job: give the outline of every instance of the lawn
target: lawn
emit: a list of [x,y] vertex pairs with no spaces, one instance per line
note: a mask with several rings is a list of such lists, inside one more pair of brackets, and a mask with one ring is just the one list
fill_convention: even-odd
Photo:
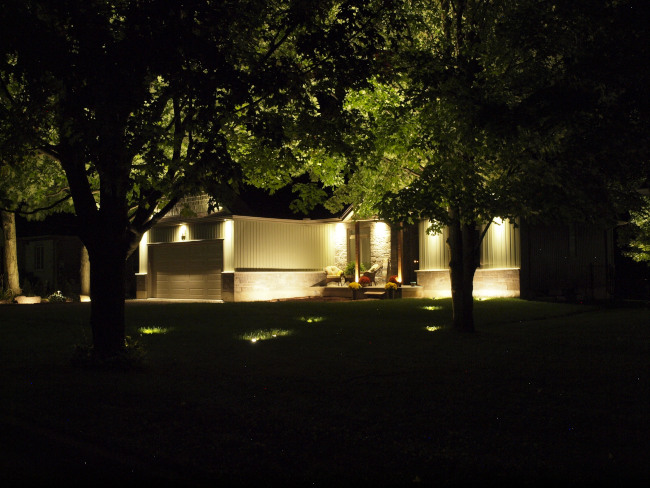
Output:
[[647,307],[603,307],[497,299],[476,302],[477,333],[466,335],[450,331],[450,300],[407,299],[351,302],[268,302],[237,304],[127,304],[127,334],[147,351],[143,369],[135,372],[93,371],[71,367],[74,346],[88,341],[89,304],[0,305],[0,481],[21,482],[111,483],[148,482],[189,486],[206,485],[373,485],[414,484],[454,486],[472,482],[484,486],[515,482],[523,485],[636,483],[644,487],[650,480],[650,422],[647,415],[650,396],[650,315]]

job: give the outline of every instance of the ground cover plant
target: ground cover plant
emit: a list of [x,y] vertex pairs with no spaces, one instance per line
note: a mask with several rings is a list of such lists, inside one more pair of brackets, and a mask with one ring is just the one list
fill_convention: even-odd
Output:
[[386,485],[419,483],[451,486],[477,481],[482,486],[512,481],[541,486],[552,482],[598,485],[625,481],[643,483],[650,479],[648,467],[650,333],[647,308],[604,307],[499,299],[476,302],[477,333],[464,335],[451,330],[450,300],[405,299],[338,302],[289,302],[233,304],[157,304],[141,302],[127,303],[127,334],[146,351],[143,367],[129,372],[75,368],[70,361],[75,346],[83,342],[90,308],[84,303],[0,306],[0,479],[14,483],[36,481],[83,483],[154,481],[190,486],[219,482],[230,485],[329,485],[346,481],[357,484]]

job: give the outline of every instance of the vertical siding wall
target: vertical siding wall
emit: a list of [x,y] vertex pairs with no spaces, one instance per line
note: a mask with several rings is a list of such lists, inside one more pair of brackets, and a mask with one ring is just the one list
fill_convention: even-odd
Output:
[[335,224],[271,221],[267,221],[236,219],[234,223],[234,266],[236,270],[320,270],[334,262],[335,250]]
[[[519,268],[521,263],[520,240],[519,228],[507,220],[503,222],[496,218],[496,222],[491,224],[481,246],[481,268],[485,269],[506,268]],[[449,231],[445,228],[441,234],[430,235],[426,233],[429,222],[423,221],[419,225],[420,253],[419,265],[421,270],[436,270],[448,268],[450,256],[446,241]]]
[[481,256],[480,261],[482,269],[509,268],[520,268],[521,264],[521,249],[519,228],[508,220],[494,219],[487,232],[483,240],[481,247]]
[[430,224],[428,221],[420,221],[418,231],[419,239],[419,269],[424,270],[434,270],[447,269],[449,264],[450,256],[448,248],[446,244],[446,240],[448,236],[448,231],[446,227],[441,234],[428,234],[426,231]]
[[185,241],[196,240],[211,240],[223,238],[223,232],[224,222],[211,222],[209,223],[199,223],[181,224],[170,226],[159,226],[152,228],[149,232],[149,238],[148,243],[163,243],[178,242],[182,240],[181,233],[184,226],[186,234]]

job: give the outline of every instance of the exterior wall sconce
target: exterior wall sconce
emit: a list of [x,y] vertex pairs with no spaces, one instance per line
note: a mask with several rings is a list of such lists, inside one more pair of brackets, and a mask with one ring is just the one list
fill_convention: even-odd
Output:
[[180,230],[180,237],[182,241],[186,240],[187,230],[187,229],[186,225],[181,225]]

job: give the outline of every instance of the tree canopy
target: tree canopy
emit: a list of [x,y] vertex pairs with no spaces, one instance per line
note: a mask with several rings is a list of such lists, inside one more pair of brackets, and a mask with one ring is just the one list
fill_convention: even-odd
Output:
[[394,222],[432,221],[432,231],[449,226],[450,268],[455,326],[472,331],[471,294],[481,238],[476,229],[496,218],[522,218],[550,223],[560,220],[612,221],[638,198],[634,189],[647,179],[648,102],[639,80],[648,80],[647,9],[637,0],[607,1],[596,6],[591,2],[488,1],[456,0],[406,2],[396,16],[403,28],[391,32],[392,43],[384,54],[387,68],[376,76],[373,86],[348,95],[346,109],[359,121],[356,132],[348,133],[353,145],[368,148],[348,158],[348,170],[338,160],[333,165],[340,179],[330,205],[350,200],[362,215],[377,213]]
[[303,164],[304,151],[335,139],[340,121],[336,117],[346,88],[360,86],[373,68],[373,53],[382,42],[378,32],[386,2],[328,0],[323,2],[242,0],[169,2],[162,0],[128,1],[89,0],[52,2],[35,0],[8,0],[0,13],[0,73],[3,117],[1,141],[3,158],[24,165],[24,154],[40,153],[58,161],[65,172],[82,240],[88,250],[91,266],[91,322],[96,353],[112,353],[124,347],[124,260],[138,245],[142,235],[185,195],[207,189],[216,201],[227,197],[240,180],[275,188],[284,186]]

